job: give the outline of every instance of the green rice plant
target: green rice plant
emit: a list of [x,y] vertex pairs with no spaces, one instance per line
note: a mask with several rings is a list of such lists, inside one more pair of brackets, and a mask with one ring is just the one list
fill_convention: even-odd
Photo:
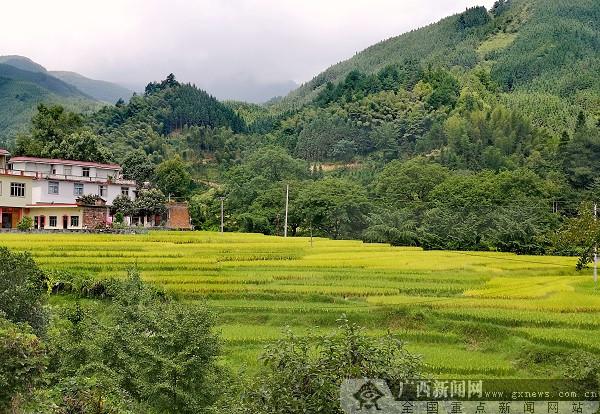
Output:
[[596,334],[587,330],[555,328],[528,328],[516,328],[515,331],[523,335],[534,342],[539,342],[551,345],[558,345],[573,349],[585,349],[595,353],[600,351],[600,343]]
[[[255,234],[200,232],[170,232],[152,231],[146,234],[117,235],[107,234],[0,234],[0,245],[21,251],[30,250],[42,269],[101,279],[125,277],[128,268],[136,265],[144,279],[173,293],[182,301],[206,301],[220,316],[227,354],[223,363],[235,366],[255,363],[263,343],[277,337],[286,324],[296,332],[325,332],[342,314],[368,328],[369,335],[377,336],[389,332],[409,342],[411,349],[424,355],[432,374],[439,376],[475,375],[483,377],[526,375],[515,370],[511,360],[518,358],[517,343],[531,342],[553,347],[580,347],[597,352],[600,348],[600,339],[592,333],[600,326],[600,298],[588,274],[575,272],[575,258],[526,256],[492,252],[423,251],[417,248],[402,248],[356,241],[337,241],[318,238],[284,238]],[[488,333],[501,332],[501,345],[487,347],[485,353],[472,342],[479,332]],[[53,296],[52,305],[59,306],[70,299],[66,296],[61,301]]]

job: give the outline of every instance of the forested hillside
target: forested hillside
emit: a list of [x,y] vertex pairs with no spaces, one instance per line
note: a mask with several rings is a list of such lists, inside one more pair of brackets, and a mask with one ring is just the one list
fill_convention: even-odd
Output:
[[424,67],[430,66],[447,68],[459,79],[472,71],[484,68],[490,72],[491,78],[499,87],[499,99],[530,117],[538,125],[549,127],[555,133],[560,133],[565,127],[574,128],[574,119],[580,110],[593,112],[596,117],[599,113],[600,82],[596,75],[599,71],[600,33],[599,3],[592,0],[500,0],[488,14],[483,8],[475,8],[432,25],[376,44],[346,61],[333,66],[288,96],[280,105],[287,107],[297,107],[314,99],[330,82],[339,83],[352,71],[357,70],[366,73],[374,73],[389,65],[401,62],[417,61]]
[[100,107],[99,103],[89,96],[84,94],[75,87],[56,78],[43,71],[32,71],[37,69],[34,63],[27,60],[4,59],[8,63],[0,63],[0,140],[5,146],[9,142],[14,141],[15,134],[24,130],[35,112],[36,106],[41,103],[51,103],[60,104],[74,111],[82,112],[95,110]]
[[264,106],[234,102],[222,103],[192,85],[178,83],[173,75],[147,86],[144,94],[83,117],[55,107],[40,107],[29,133],[19,136],[13,149],[16,154],[111,160],[122,163],[126,176],[155,185],[166,194],[189,200],[195,227],[212,230],[219,227],[220,197],[225,197],[227,230],[279,234],[283,233],[285,186],[290,185],[290,234],[311,234],[446,249],[490,249],[523,253],[575,253],[579,248],[556,237],[564,223],[578,211],[582,202],[600,198],[600,128],[598,68],[598,16],[600,3],[584,0],[501,0],[490,11],[478,6],[436,24],[378,44],[321,74],[280,103]]
[[108,82],[98,81],[84,77],[74,72],[49,72],[41,65],[26,57],[14,55],[0,56],[0,143],[5,146],[14,139],[14,135],[25,130],[39,103],[60,104],[73,111],[85,113],[93,112],[103,106],[101,102],[113,104],[119,99],[128,99],[133,94],[130,90]]

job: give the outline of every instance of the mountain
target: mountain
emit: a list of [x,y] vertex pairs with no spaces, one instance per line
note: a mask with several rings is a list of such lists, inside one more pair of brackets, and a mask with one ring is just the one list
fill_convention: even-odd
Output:
[[439,67],[451,69],[458,77],[482,67],[489,71],[492,79],[502,90],[501,97],[507,104],[524,112],[537,124],[545,126],[557,133],[562,128],[574,126],[574,120],[579,110],[598,112],[600,97],[600,26],[600,2],[592,0],[499,0],[489,12],[483,7],[476,7],[423,28],[383,41],[328,69],[294,91],[278,104],[286,108],[298,107],[312,101],[329,83],[338,84],[352,71],[374,74],[389,65],[416,62],[422,67]]
[[[46,70],[37,70],[40,66],[25,58],[11,59],[2,58],[5,63],[0,63],[0,143],[5,146],[10,142],[16,133],[25,129],[35,111],[38,104],[43,103],[56,103],[78,112],[83,112],[97,109],[101,106],[94,98],[85,94],[73,86],[51,75]],[[24,70],[19,68],[26,68],[34,70]]]
[[50,71],[49,73],[53,76],[69,84],[74,86],[82,92],[90,96],[99,101],[105,102],[113,104],[120,99],[127,100],[133,95],[133,91],[119,85],[105,81],[91,79],[74,72],[64,71]]
[[15,67],[19,69],[28,71],[33,72],[47,72],[46,68],[39,64],[26,57],[17,55],[7,55],[5,56],[0,56],[0,63],[9,65]]
[[90,79],[73,72],[47,71],[45,67],[24,56],[9,55],[0,57],[0,144],[5,146],[12,141],[16,133],[25,129],[35,111],[38,104],[43,103],[61,104],[70,110],[78,112],[90,112],[98,109],[103,106],[103,102],[114,104],[120,97],[127,101],[133,93],[128,89],[112,83]]
[[0,64],[0,76],[1,78],[24,82],[29,82],[47,90],[60,96],[69,97],[79,97],[92,99],[91,97],[83,93],[74,86],[48,74],[48,72],[34,72],[27,70],[23,70],[8,64]]
[[0,64],[5,64],[21,70],[47,75],[48,79],[55,78],[77,89],[84,94],[98,101],[104,102],[112,104],[120,99],[127,100],[132,96],[133,91],[120,85],[106,81],[91,79],[72,71],[49,71],[43,66],[26,57],[17,55],[8,55],[6,56],[0,56]]

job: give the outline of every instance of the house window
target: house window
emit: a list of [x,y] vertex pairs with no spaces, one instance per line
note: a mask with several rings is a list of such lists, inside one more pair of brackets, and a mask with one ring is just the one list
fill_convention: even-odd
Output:
[[74,195],[77,196],[82,196],[84,192],[84,184],[82,183],[74,183]]
[[70,219],[70,223],[71,227],[78,227],[79,225],[79,216],[71,216]]
[[98,194],[100,197],[106,197],[107,195],[107,186],[105,185],[99,185],[99,189]]
[[83,177],[90,177],[90,168],[88,167],[83,167],[82,169],[82,173]]
[[49,227],[57,227],[57,216],[49,216]]
[[39,226],[39,218],[38,216],[34,216],[34,227],[36,230]]
[[56,175],[57,172],[55,166],[52,166],[51,169],[51,174]]
[[59,193],[59,182],[57,181],[49,181],[48,186],[48,192],[49,194],[58,195]]
[[11,197],[25,197],[25,184],[23,183],[13,183],[15,182],[11,183]]
[[64,175],[72,175],[72,167],[70,166],[64,166],[63,169]]
[[129,196],[129,188],[127,187],[121,187],[121,194],[127,196]]

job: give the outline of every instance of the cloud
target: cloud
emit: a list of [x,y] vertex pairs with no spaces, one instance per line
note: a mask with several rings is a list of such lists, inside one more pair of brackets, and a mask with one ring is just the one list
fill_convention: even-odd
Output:
[[218,94],[230,79],[234,89],[244,87],[238,80],[247,80],[254,85],[287,84],[290,80],[303,83],[329,66],[381,40],[430,23],[474,5],[481,4],[490,7],[494,0],[454,0],[171,0],[26,0],[12,1],[4,0],[2,7],[3,18],[0,27],[0,54],[18,54],[27,56],[52,70],[73,70],[90,77],[139,85],[164,78],[167,73],[174,72],[180,80],[193,82]]

